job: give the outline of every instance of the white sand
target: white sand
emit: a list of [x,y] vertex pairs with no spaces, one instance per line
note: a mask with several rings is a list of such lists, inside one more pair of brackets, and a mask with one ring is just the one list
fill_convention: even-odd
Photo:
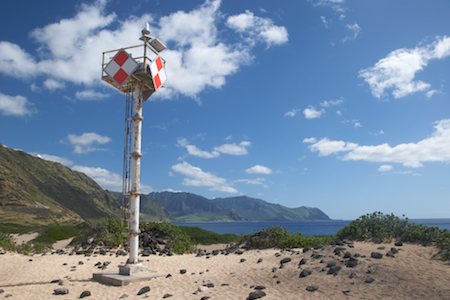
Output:
[[[146,298],[153,299],[163,299],[164,294],[172,294],[171,300],[198,299],[208,295],[211,300],[246,299],[253,290],[252,285],[262,285],[266,287],[264,291],[267,295],[261,299],[406,299],[450,299],[450,267],[448,263],[433,259],[433,255],[439,252],[437,248],[405,244],[394,258],[384,256],[381,260],[370,258],[371,252],[376,251],[385,254],[394,244],[361,243],[355,243],[355,248],[346,248],[352,253],[358,253],[367,257],[359,259],[359,264],[354,268],[348,268],[343,264],[344,258],[333,254],[333,246],[319,252],[324,255],[323,260],[311,258],[312,251],[299,254],[273,249],[245,252],[241,256],[236,254],[198,257],[194,255],[157,256],[143,257],[143,264],[159,273],[172,274],[169,278],[161,277],[152,279],[147,282],[133,283],[124,287],[118,287],[103,285],[92,280],[92,274],[103,271],[93,265],[98,262],[110,261],[111,265],[104,271],[118,271],[118,265],[126,261],[126,257],[105,256],[87,257],[80,255],[43,255],[27,256],[9,253],[0,256],[0,289],[4,290],[0,298],[11,293],[13,299],[78,299],[82,291],[89,290],[93,295],[85,299],[117,299],[125,294],[129,296],[125,300]],[[342,268],[337,276],[329,275],[324,272],[320,272],[326,263],[335,260]],[[193,294],[199,287],[208,282],[214,283],[215,287],[199,293]],[[53,289],[64,287],[69,289],[69,295],[53,295]],[[71,285],[61,286],[51,281],[70,277]],[[150,286],[151,291],[141,296],[135,295],[143,286]],[[298,278],[302,269],[309,269],[313,274],[304,278]],[[293,260],[279,270],[281,258],[289,257]],[[315,285],[320,288],[314,292],[305,291],[308,285]],[[302,257],[309,261],[299,269],[298,264]],[[368,277],[376,278],[373,283],[364,283]],[[353,272],[357,274],[355,278],[349,280],[349,275]],[[187,274],[180,274],[180,269],[187,269]],[[376,250],[381,246],[385,246],[386,250]],[[347,297],[343,291],[350,291]],[[260,258],[264,260],[260,263],[256,263]],[[367,270],[372,270],[372,274],[367,274]],[[79,260],[85,264],[79,265]],[[282,256],[276,257],[277,252]],[[278,269],[272,272],[273,267]]]

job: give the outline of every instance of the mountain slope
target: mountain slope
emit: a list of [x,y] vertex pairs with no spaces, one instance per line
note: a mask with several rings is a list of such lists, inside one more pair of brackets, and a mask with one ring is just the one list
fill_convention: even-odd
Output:
[[[158,200],[149,198],[147,195],[142,194],[140,197],[140,220],[145,221],[157,221],[161,220],[165,221],[169,221],[173,220],[172,216],[168,211]],[[115,198],[120,206],[122,199],[122,193],[114,192],[110,192]]]
[[250,221],[292,221],[315,220],[329,220],[329,217],[319,209],[302,206],[297,208],[288,208],[278,204],[269,203],[260,199],[251,198],[246,196],[239,196],[241,197],[218,198],[211,200],[213,202],[225,208],[232,209],[244,216]]
[[70,169],[58,163],[47,161],[30,155],[24,152],[10,149],[0,144],[0,217],[3,222],[20,222],[42,224],[56,222],[68,222],[77,223],[89,218],[118,216],[119,206],[110,193],[104,190],[93,180],[84,174]]
[[237,212],[231,209],[226,209],[203,197],[194,194],[183,192],[178,193],[166,192],[155,192],[147,195],[148,198],[153,199],[157,199],[169,212],[177,221],[244,221],[247,219]]
[[259,199],[251,198],[246,196],[225,198],[218,198],[210,200],[198,195],[187,193],[158,192],[148,194],[148,198],[159,200],[177,221],[291,221],[314,220],[329,220],[329,217],[317,208],[302,207],[294,208],[288,208],[278,204],[272,204]]

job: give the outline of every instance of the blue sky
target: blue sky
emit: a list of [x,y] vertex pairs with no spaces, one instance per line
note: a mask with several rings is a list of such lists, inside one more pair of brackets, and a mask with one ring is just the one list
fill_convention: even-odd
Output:
[[100,80],[102,52],[142,43],[138,40],[144,22],[149,22],[151,32],[169,47],[160,54],[166,61],[167,82],[165,88],[152,95],[143,105],[143,122],[141,192],[166,190],[191,192],[208,198],[244,195],[291,207],[308,206],[320,208],[333,219],[351,219],[376,211],[417,218],[450,218],[450,34],[450,1],[388,0],[196,1],[106,1],[23,1],[19,4],[5,1],[0,12],[0,106],[0,144],[49,160],[60,162],[93,178],[105,189],[121,191],[125,96]]

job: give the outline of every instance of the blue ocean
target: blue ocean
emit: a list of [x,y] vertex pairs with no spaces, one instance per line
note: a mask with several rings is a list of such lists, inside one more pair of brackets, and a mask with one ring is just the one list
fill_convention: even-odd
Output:
[[[286,228],[292,233],[301,232],[304,236],[327,235],[332,235],[337,233],[341,229],[351,222],[353,220],[328,220],[326,221],[280,221],[258,222],[192,222],[188,223],[174,222],[172,223],[181,226],[189,226],[198,227],[221,234],[231,233],[238,235],[252,233],[275,225]],[[441,229],[446,229],[450,230],[450,218],[444,219],[409,219],[410,223],[420,224],[432,227],[437,227]]]

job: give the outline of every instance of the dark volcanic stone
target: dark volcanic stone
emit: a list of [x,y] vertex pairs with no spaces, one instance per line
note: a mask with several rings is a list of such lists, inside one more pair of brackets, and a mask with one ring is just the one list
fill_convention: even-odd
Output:
[[379,250],[384,250],[386,248],[383,246],[376,248]]
[[328,263],[327,265],[328,269],[329,267],[336,266],[337,263],[334,261],[332,261]]
[[357,276],[356,273],[351,273],[349,276],[350,279],[352,279]]
[[211,298],[207,296],[206,296],[205,296],[200,299],[202,300],[207,300]]
[[315,249],[318,250],[316,249],[321,249],[325,247],[322,245],[318,245],[313,248]]
[[354,267],[358,265],[358,260],[355,258],[350,258],[348,262],[347,260],[346,266],[349,267]]
[[300,273],[299,277],[301,278],[309,276],[312,272],[308,270],[304,270]]
[[284,264],[290,262],[291,260],[291,258],[285,258],[281,260],[280,263],[280,264]]
[[144,286],[146,287],[141,288],[137,294],[137,295],[141,295],[150,291],[150,287],[148,286]]
[[202,286],[205,286],[209,288],[214,288],[215,284],[214,286],[214,283],[207,283]]
[[347,258],[351,257],[352,253],[351,255],[351,252],[347,251],[347,253],[346,251],[343,257],[343,258]]
[[380,259],[384,256],[380,253],[378,252],[372,252],[371,255],[371,257],[376,259]]
[[402,246],[404,244],[401,242],[396,242],[394,245],[398,247]]
[[307,286],[306,290],[310,292],[313,292],[319,289],[318,288],[317,286]]
[[70,291],[66,288],[57,288],[59,289],[55,289],[54,292],[55,295],[62,295],[70,293],[68,292]]
[[258,286],[257,286],[253,289],[258,290],[262,290],[267,288],[264,286],[260,285]]
[[341,266],[333,266],[328,270],[327,274],[337,275],[341,268]]
[[241,259],[240,262],[242,263],[246,261],[246,259]]
[[371,283],[375,281],[375,278],[367,278],[365,281],[365,283]]
[[219,254],[219,250],[213,250],[212,253],[214,256],[218,255]]
[[181,269],[180,272],[180,274],[184,274],[188,271],[185,269]]
[[299,263],[299,265],[302,265],[307,263],[307,259],[303,258],[302,259]]
[[262,298],[263,297],[267,295],[263,292],[264,291],[259,290],[251,293],[250,293],[248,298],[247,299],[249,300]]
[[389,250],[386,254],[386,256],[390,257],[394,257],[394,254],[390,251]]
[[83,298],[86,297],[91,296],[91,292],[87,290],[88,291],[83,291],[80,296],[79,298]]
[[398,250],[397,249],[392,247],[391,250],[392,253],[394,254],[398,254]]
[[258,259],[257,263],[260,263],[264,260],[261,258],[259,259]]
[[303,253],[307,252],[308,251],[312,249],[310,247],[306,247],[304,248],[303,249]]
[[168,298],[174,296],[171,294],[165,294],[163,297],[163,299]]

